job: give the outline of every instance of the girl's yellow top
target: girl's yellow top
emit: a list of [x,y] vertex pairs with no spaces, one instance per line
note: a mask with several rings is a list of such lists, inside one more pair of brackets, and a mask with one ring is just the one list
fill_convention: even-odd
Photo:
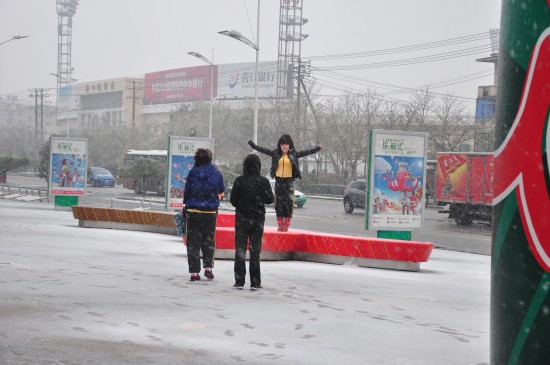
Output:
[[292,176],[292,165],[288,157],[288,154],[283,154],[283,156],[279,159],[276,172],[276,177],[283,178],[291,178]]

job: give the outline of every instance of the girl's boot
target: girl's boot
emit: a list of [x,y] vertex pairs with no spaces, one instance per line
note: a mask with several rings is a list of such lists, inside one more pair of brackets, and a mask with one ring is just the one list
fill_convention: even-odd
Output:
[[278,228],[277,231],[284,231],[284,221],[282,217],[277,217]]
[[289,226],[290,226],[291,218],[289,217],[285,217],[287,218],[283,218],[283,222],[284,226],[283,230],[284,232],[288,232]]

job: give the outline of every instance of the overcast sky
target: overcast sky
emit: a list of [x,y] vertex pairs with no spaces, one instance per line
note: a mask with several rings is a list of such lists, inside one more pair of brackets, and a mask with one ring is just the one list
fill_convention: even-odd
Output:
[[[474,106],[478,85],[493,85],[493,64],[475,62],[479,58],[490,56],[489,30],[500,27],[500,0],[416,0],[388,0],[384,1],[362,0],[303,0],[303,16],[309,20],[302,32],[310,36],[302,43],[302,59],[311,61],[314,68],[311,76],[317,79],[324,95],[338,95],[344,90],[360,91],[373,88],[390,98],[407,99],[407,89],[432,84],[432,90],[442,94],[449,93],[462,97],[469,108]],[[72,63],[78,83],[118,77],[143,77],[145,73],[205,64],[186,54],[192,50],[210,58],[214,48],[214,63],[255,62],[255,54],[253,49],[233,39],[217,34],[219,30],[234,29],[251,39],[256,39],[257,0],[80,0],[73,22]],[[0,0],[0,43],[19,33],[30,38],[11,41],[0,46],[0,97],[13,93],[21,98],[28,96],[28,88],[56,88],[56,78],[49,74],[57,71],[57,17],[55,0]],[[262,0],[260,20],[260,61],[277,61],[278,23],[280,0]],[[422,49],[411,53],[411,46]],[[431,47],[419,46],[431,42]],[[392,67],[390,62],[401,64]],[[342,55],[354,53],[354,57]]]

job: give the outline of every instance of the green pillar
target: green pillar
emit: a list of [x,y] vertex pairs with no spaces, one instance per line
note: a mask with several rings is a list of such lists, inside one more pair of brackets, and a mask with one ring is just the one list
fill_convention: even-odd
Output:
[[70,210],[72,205],[78,205],[78,196],[55,196],[55,202],[54,200],[55,205],[55,209],[62,210]]
[[411,231],[386,231],[381,230],[377,231],[377,238],[384,238],[388,239],[405,240],[410,241],[411,239]]
[[492,241],[491,290],[491,322],[490,326],[491,348],[491,364],[550,364],[550,281],[549,262],[545,256],[550,254],[550,209],[549,205],[550,187],[547,146],[550,93],[550,34],[547,30],[550,26],[550,3],[545,0],[503,0],[501,24],[496,119],[495,173],[493,182],[494,208]]

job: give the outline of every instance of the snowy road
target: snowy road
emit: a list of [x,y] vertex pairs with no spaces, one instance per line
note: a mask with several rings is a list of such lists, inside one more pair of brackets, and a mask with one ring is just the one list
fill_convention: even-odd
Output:
[[178,237],[152,233],[80,228],[70,212],[53,210],[53,205],[46,203],[24,203],[0,199],[0,363],[7,364],[319,364],[447,364],[489,364],[489,311],[490,257],[435,249],[430,261],[423,264],[419,273],[297,262],[262,262],[263,289],[258,292],[233,290],[233,260],[217,260],[214,270],[216,277],[213,281],[188,282],[185,249]]

